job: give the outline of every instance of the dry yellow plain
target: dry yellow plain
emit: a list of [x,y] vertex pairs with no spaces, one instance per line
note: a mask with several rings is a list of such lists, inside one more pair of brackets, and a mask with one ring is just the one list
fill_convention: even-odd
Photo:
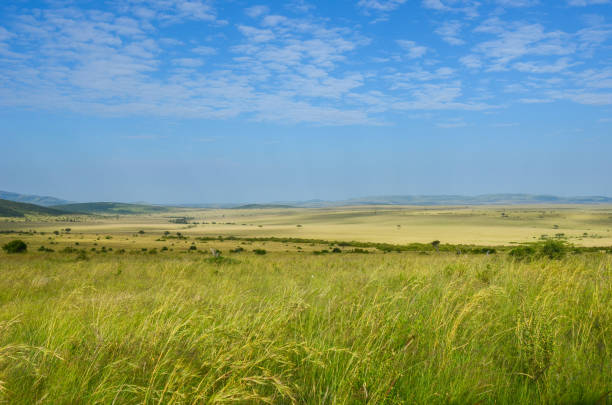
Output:
[[[505,245],[539,240],[544,234],[551,238],[560,235],[571,243],[582,246],[612,246],[612,206],[608,205],[576,206],[506,206],[452,207],[368,206],[329,208],[216,209],[176,209],[162,214],[97,217],[80,217],[78,222],[54,222],[49,220],[33,219],[27,221],[0,222],[0,230],[17,230],[32,229],[47,231],[68,227],[77,233],[100,234],[131,234],[143,229],[147,234],[168,231],[194,236],[288,237],[345,241],[359,241],[382,242],[401,244],[415,242],[427,243],[435,239],[452,244]],[[177,224],[169,221],[178,217],[185,217],[190,224]]]

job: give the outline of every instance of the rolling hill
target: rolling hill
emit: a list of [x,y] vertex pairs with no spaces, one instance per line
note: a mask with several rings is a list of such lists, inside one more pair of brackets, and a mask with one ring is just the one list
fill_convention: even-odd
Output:
[[44,196],[23,194],[5,191],[0,190],[0,199],[24,203],[35,204],[41,206],[47,207],[57,205],[71,203],[69,201],[48,196]]
[[297,202],[274,202],[274,204],[285,204],[300,207],[335,207],[361,205],[407,205],[428,206],[451,205],[520,205],[543,204],[612,204],[612,198],[604,196],[577,196],[563,197],[551,195],[517,194],[486,194],[482,195],[471,196],[457,195],[397,195],[375,196],[346,199],[348,200],[331,201],[317,200]]
[[52,216],[56,216],[70,214],[70,212],[28,203],[24,203],[1,199],[0,200],[0,217],[24,217],[27,215]]
[[133,204],[113,202],[93,202],[89,203],[81,203],[57,205],[52,208],[63,211],[87,214],[110,215],[141,214],[157,213],[169,211],[169,208],[163,206],[159,206],[139,204]]
[[279,204],[247,204],[238,206],[231,208],[236,209],[268,209],[287,208],[296,208],[294,207],[289,205]]

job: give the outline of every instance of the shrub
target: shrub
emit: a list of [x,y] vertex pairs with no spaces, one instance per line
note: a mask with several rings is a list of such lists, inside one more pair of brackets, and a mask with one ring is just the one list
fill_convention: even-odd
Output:
[[519,260],[522,260],[534,258],[545,258],[559,260],[566,256],[571,247],[565,241],[548,239],[549,240],[532,245],[515,247],[509,251],[509,255]]
[[264,255],[268,252],[264,249],[254,249],[253,252],[258,255]]
[[440,241],[439,240],[435,240],[431,242],[431,244],[436,251],[439,252]]
[[535,255],[536,251],[534,247],[532,246],[519,246],[514,248],[509,251],[509,255],[514,258],[518,260],[522,260],[530,258]]
[[21,240],[14,240],[10,242],[9,242],[2,247],[2,248],[5,252],[10,254],[15,253],[24,253],[27,251],[27,247],[26,243]]
[[548,240],[540,246],[538,253],[539,257],[546,257],[550,259],[561,259],[567,254],[568,248],[567,244],[562,241],[556,240]]

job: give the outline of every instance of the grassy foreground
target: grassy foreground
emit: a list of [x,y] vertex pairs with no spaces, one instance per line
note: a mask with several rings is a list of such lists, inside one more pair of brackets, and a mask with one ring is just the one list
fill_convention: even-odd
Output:
[[605,403],[612,388],[612,258],[605,254],[584,254],[557,261],[516,262],[505,256],[472,256],[399,254],[345,254],[321,256],[275,253],[261,256],[245,253],[217,263],[201,255],[95,255],[79,262],[72,254],[29,254],[0,256],[0,401],[13,404],[140,403],[366,403]]

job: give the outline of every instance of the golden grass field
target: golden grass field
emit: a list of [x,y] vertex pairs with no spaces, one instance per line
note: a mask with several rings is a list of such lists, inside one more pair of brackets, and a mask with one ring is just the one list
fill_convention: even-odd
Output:
[[[360,207],[327,209],[175,210],[164,214],[115,216],[11,219],[0,221],[0,247],[17,238],[27,243],[27,253],[0,253],[0,404],[405,404],[608,404],[612,398],[612,207],[589,206],[585,207]],[[515,243],[540,241],[541,234],[582,247],[597,246],[603,249],[574,249],[558,260],[536,255],[522,259],[507,253]],[[359,250],[332,241],[354,241],[395,243],[421,242],[425,244],[414,251],[386,252],[371,245]],[[492,254],[435,250],[429,243],[436,239],[445,244],[497,246]],[[246,238],[302,238],[298,240],[251,240]],[[188,225],[168,222],[179,217],[187,217]],[[221,250],[222,256],[215,259],[209,249]]]
[[[393,207],[369,206],[310,209],[212,209],[208,210],[178,209],[167,213],[151,215],[79,217],[83,222],[49,222],[30,217],[29,222],[19,221],[14,222],[0,221],[0,230],[34,229],[52,231],[59,228],[70,227],[74,232],[90,234],[129,234],[142,230],[153,232],[181,232],[187,235],[267,237],[271,236],[350,241],[382,242],[400,244],[416,242],[425,243],[435,240],[451,244],[506,245],[539,240],[543,234],[552,237],[561,233],[570,243],[581,246],[612,246],[612,206],[601,205],[583,206],[504,206],[482,207]],[[197,221],[197,225],[172,224],[168,219],[185,216],[191,224]]]

